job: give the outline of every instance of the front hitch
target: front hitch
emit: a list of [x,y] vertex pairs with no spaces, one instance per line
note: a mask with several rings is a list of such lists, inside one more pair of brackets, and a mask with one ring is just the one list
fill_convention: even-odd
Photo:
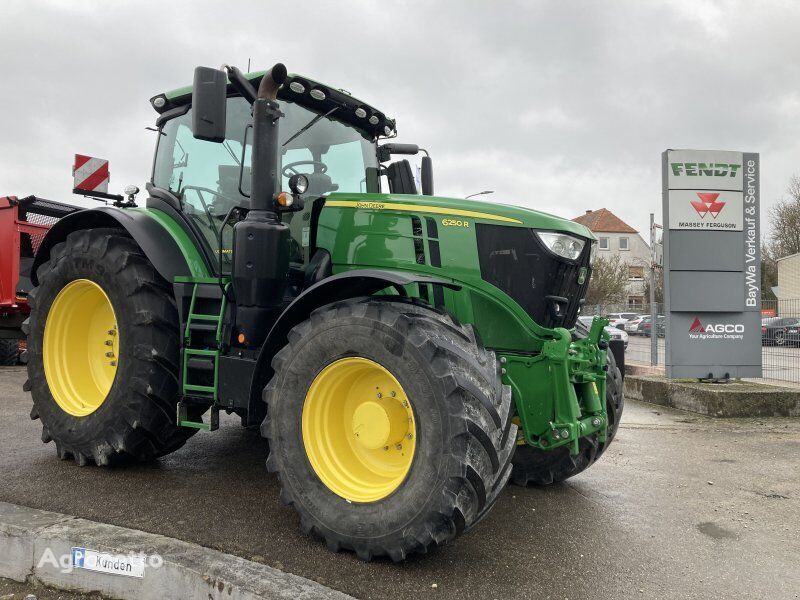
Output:
[[580,453],[580,438],[595,434],[600,442],[605,441],[608,421],[605,402],[606,358],[609,336],[605,330],[608,320],[595,316],[587,337],[573,340],[571,332],[563,328],[556,328],[554,338],[545,342],[540,355],[534,357],[504,354],[506,373],[504,381],[512,386],[524,443],[544,450],[568,445],[571,455]]

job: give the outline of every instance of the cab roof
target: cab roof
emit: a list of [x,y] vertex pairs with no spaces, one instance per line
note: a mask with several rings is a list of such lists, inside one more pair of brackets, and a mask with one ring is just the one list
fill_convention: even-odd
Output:
[[[290,101],[316,113],[325,114],[336,108],[335,112],[329,117],[347,124],[361,131],[367,138],[374,139],[381,137],[394,137],[396,133],[396,121],[387,117],[383,112],[352,96],[346,90],[336,89],[301,75],[290,73],[278,93],[278,99]],[[150,100],[151,105],[160,114],[191,103],[192,87],[187,86],[153,96]],[[257,89],[266,71],[257,71],[244,75]],[[229,82],[228,89],[228,96],[237,96],[238,93]],[[156,107],[158,98],[163,98],[164,104]]]

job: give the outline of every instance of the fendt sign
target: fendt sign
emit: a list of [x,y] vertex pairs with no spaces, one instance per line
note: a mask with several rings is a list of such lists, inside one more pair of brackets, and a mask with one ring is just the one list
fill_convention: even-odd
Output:
[[667,315],[666,358],[667,376],[675,378],[714,378],[761,377],[760,281],[758,154],[720,151],[669,150],[662,154],[663,191],[665,300]]

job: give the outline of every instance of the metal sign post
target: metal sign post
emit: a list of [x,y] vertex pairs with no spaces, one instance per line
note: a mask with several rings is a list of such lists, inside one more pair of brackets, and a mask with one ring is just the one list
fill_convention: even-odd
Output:
[[667,317],[666,348],[666,373],[669,378],[705,378],[718,380],[762,376],[760,313],[761,303],[759,217],[759,154],[721,151],[667,150],[662,155],[664,230],[664,291]]
[[657,327],[658,307],[656,300],[656,288],[658,281],[658,269],[661,268],[657,255],[656,247],[657,243],[657,229],[662,226],[656,224],[654,214],[650,212],[650,246],[651,260],[649,278],[650,276],[649,296],[651,323],[651,365],[658,366],[658,331]]

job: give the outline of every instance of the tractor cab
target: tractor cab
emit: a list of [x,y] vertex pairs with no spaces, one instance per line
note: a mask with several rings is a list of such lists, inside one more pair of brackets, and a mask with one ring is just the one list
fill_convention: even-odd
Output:
[[[378,146],[378,138],[394,135],[394,123],[377,110],[345,93],[296,75],[290,75],[277,97],[281,113],[278,141],[279,190],[289,191],[289,180],[293,175],[302,174],[307,182],[297,195],[303,206],[301,210],[280,212],[280,220],[290,226],[290,261],[295,269],[303,269],[310,261],[312,219],[318,214],[325,197],[332,192],[345,192],[357,194],[381,192],[381,175],[390,192],[417,194],[417,190],[408,161],[400,161],[383,168],[380,163],[390,159],[391,154]],[[151,102],[160,113],[158,141],[151,186],[171,198],[199,233],[224,273],[231,273],[233,236],[229,213],[233,208],[251,206],[251,169],[253,138],[251,102],[233,89],[228,91],[226,103],[224,135],[222,142],[195,138],[192,125],[194,118],[190,91],[185,89],[154,97]],[[263,73],[244,76],[257,85]]]

